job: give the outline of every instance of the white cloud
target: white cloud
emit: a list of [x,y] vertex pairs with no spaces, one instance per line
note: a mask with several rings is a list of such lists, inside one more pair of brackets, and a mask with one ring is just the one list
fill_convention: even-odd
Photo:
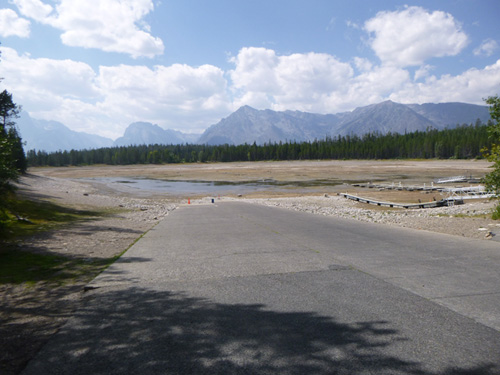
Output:
[[329,22],[325,29],[326,31],[330,31],[334,29],[337,22],[336,17],[332,17]]
[[327,112],[331,110],[331,103],[330,98],[333,93],[341,93],[346,91],[346,87],[345,83],[349,81],[353,75],[353,70],[350,64],[341,62],[331,55],[314,53],[296,54],[280,57],[280,62],[276,69],[280,90],[279,94],[275,98],[276,102],[275,109],[287,109],[290,107],[306,111]]
[[128,53],[134,58],[141,57],[152,57],[163,53],[164,47],[162,40],[151,35],[149,27],[142,18],[155,9],[152,0],[130,0],[126,1],[114,0],[60,0],[55,9],[39,0],[14,0],[21,13],[40,22],[62,30],[61,40],[66,45],[75,47],[96,48],[108,52]]
[[415,83],[407,82],[404,88],[390,95],[390,99],[404,103],[451,102],[462,102],[480,104],[484,105],[481,99],[492,95],[496,95],[500,86],[500,59],[497,62],[482,69],[472,68],[456,76],[450,75],[444,75],[440,77],[432,76],[428,77],[425,82]]
[[277,80],[275,69],[279,62],[279,59],[274,50],[263,48],[250,47],[241,49],[237,56],[229,60],[234,63],[236,67],[230,74],[235,88],[247,91],[266,92],[273,93],[279,90]]
[[10,9],[0,9],[0,36],[5,37],[13,36],[17,36],[23,38],[29,37],[30,33],[30,22],[24,18],[20,18],[16,12]]
[[354,63],[357,69],[362,72],[370,71],[372,69],[373,65],[371,61],[365,58],[355,57],[354,59]]
[[[409,70],[390,64],[373,65],[368,59],[358,58],[353,59],[353,65],[339,61],[331,55],[311,53],[279,56],[272,50],[261,48],[243,48],[237,56],[231,60],[235,64],[235,68],[229,72],[232,82],[231,88],[235,90],[232,104],[234,109],[242,105],[250,105],[260,109],[269,108],[277,110],[298,110],[325,113],[333,113],[343,111],[389,99],[406,103],[445,102],[454,101],[483,104],[482,98],[496,94],[500,85],[500,61],[483,69],[470,69],[460,75],[431,76],[434,67],[430,65],[423,65],[412,75]],[[352,69],[356,67],[357,73]]]
[[14,100],[21,105],[35,118],[60,121],[74,130],[84,131],[114,138],[121,136],[128,125],[135,121],[150,121],[166,128],[200,132],[230,112],[229,101],[227,97],[227,83],[222,70],[214,66],[206,65],[195,67],[177,64],[170,66],[157,66],[152,69],[144,66],[133,66],[123,65],[112,67],[101,67],[97,73],[87,64],[70,60],[36,59],[26,55],[20,55],[12,48],[2,48],[2,61],[0,65],[0,75],[6,78],[1,84],[14,95]]
[[423,65],[416,70],[414,76],[414,80],[416,81],[423,78],[428,77],[430,73],[434,68],[433,66],[429,65]]
[[6,84],[17,87],[15,91],[16,95],[29,95],[33,92],[37,92],[42,95],[53,95],[65,98],[78,98],[83,99],[94,98],[100,94],[94,84],[95,74],[91,67],[85,63],[68,60],[56,60],[43,58],[33,59],[26,55],[20,56],[15,50],[5,47],[2,50],[2,61],[0,65],[2,76],[6,78]]
[[171,66],[157,66],[153,69],[143,66],[130,66],[124,65],[113,67],[101,67],[98,80],[99,86],[104,93],[106,99],[98,105],[114,116],[118,117],[124,112],[131,121],[143,120],[157,123],[165,127],[190,131],[200,131],[219,119],[229,111],[228,100],[226,96],[226,81],[224,77],[224,72],[215,66],[205,65],[195,68],[187,65],[175,64]]
[[483,104],[482,98],[496,94],[500,85],[500,61],[481,69],[470,69],[458,75],[430,76],[432,67],[424,66],[413,75],[405,68],[385,64],[375,65],[364,59],[354,59],[352,65],[327,54],[311,53],[280,56],[273,50],[262,48],[244,48],[231,60],[235,68],[227,73],[212,65],[195,67],[179,64],[155,67],[122,65],[116,66],[102,66],[96,72],[87,64],[70,60],[56,60],[19,55],[14,49],[3,47],[0,75],[6,79],[0,84],[14,94],[14,100],[21,105],[35,118],[60,121],[74,130],[84,131],[114,138],[121,136],[128,125],[135,121],[149,121],[171,129],[200,132],[242,105],[247,104],[261,109],[270,108],[277,110],[298,110],[322,113],[336,113],[389,99],[405,103],[445,102],[454,101]]
[[363,73],[355,77],[349,85],[349,98],[351,103],[356,103],[357,106],[362,105],[377,103],[386,99],[391,93],[396,92],[402,88],[406,83],[410,81],[410,77],[409,72],[403,69],[391,66],[375,66],[369,71]]
[[235,69],[230,72],[233,86],[236,90],[235,107],[246,104],[261,108],[287,109],[291,108],[301,110],[326,112],[325,104],[329,106],[327,98],[333,90],[342,90],[345,80],[352,76],[353,71],[350,65],[339,61],[331,55],[315,53],[301,54],[294,54],[286,56],[277,56],[273,49],[253,48],[243,48],[236,57],[230,60],[235,64]]
[[498,48],[499,47],[497,41],[492,39],[485,39],[480,46],[473,51],[475,56],[491,56]]
[[350,20],[347,20],[346,22],[346,26],[354,29],[361,29],[361,27],[356,23]]
[[46,4],[39,0],[11,0],[13,4],[17,6],[21,14],[25,16],[33,19],[40,22],[44,21],[49,15],[53,10],[52,6]]
[[371,34],[370,44],[377,55],[384,64],[390,64],[402,67],[421,65],[428,59],[434,57],[453,56],[458,54],[468,43],[468,36],[462,31],[460,26],[450,14],[440,11],[429,12],[420,7],[412,6],[400,11],[388,12],[389,11],[380,12],[373,18],[367,21],[363,27]]
[[98,125],[110,125],[109,120],[94,125],[90,119],[97,115],[95,104],[101,96],[99,88],[95,85],[96,75],[92,68],[85,63],[68,60],[57,60],[42,58],[34,59],[27,55],[20,55],[12,48],[2,47],[2,61],[0,65],[0,76],[5,77],[2,83],[6,89],[13,93],[14,100],[36,118],[60,121],[75,130],[84,130],[99,133]]

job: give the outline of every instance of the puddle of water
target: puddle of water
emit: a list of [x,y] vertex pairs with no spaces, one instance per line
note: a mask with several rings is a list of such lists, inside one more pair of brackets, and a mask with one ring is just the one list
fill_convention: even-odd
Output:
[[246,194],[251,192],[268,191],[288,191],[291,189],[298,189],[303,192],[310,191],[314,191],[314,187],[323,187],[339,185],[342,182],[331,180],[295,181],[289,182],[278,181],[266,179],[267,180],[236,182],[218,181],[195,181],[167,180],[140,178],[108,177],[99,177],[101,178],[82,179],[82,180],[104,184],[118,191],[125,192],[138,191],[145,192],[166,193],[174,195],[194,194],[227,194],[231,193],[238,194]]

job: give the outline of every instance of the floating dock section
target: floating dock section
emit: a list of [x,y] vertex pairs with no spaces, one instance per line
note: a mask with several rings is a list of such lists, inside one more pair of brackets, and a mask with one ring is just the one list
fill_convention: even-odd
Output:
[[365,183],[358,183],[352,184],[353,187],[357,187],[373,189],[380,190],[414,191],[418,191],[441,192],[446,188],[442,187],[436,187],[432,182],[430,186],[425,184],[422,186],[404,186],[401,182],[398,184],[392,183],[394,184],[374,184],[370,182]]
[[435,182],[438,184],[449,183],[465,183],[463,182],[470,183],[480,183],[482,179],[470,176],[452,176],[454,177],[449,177],[437,179]]
[[478,186],[474,187],[470,186],[472,187],[468,187],[454,188],[446,189],[445,192],[448,192],[450,196],[448,199],[487,199],[496,197],[494,193],[486,190],[484,186]]
[[339,193],[339,195],[344,197],[358,202],[381,206],[394,208],[394,207],[398,208],[413,209],[433,208],[451,205],[460,202],[447,200],[445,199],[438,201],[415,203],[397,203],[378,201],[368,198],[364,198],[349,194],[345,193]]
[[[455,187],[453,188],[441,186],[435,186],[433,181],[430,185],[417,186],[413,185],[405,186],[400,182],[397,184],[373,184],[371,181],[366,183],[360,183],[352,184],[353,187],[358,187],[371,189],[375,189],[379,191],[388,190],[409,191],[436,192],[447,194],[448,197],[439,201],[433,201],[424,203],[419,200],[419,203],[396,203],[379,201],[369,198],[364,198],[346,193],[338,193],[344,197],[359,202],[380,206],[389,207],[396,207],[409,209],[428,208],[432,208],[446,206],[452,206],[458,204],[463,204],[464,200],[473,199],[485,199],[495,197],[495,194],[486,190],[484,186]],[[473,183],[480,182],[480,179],[463,176],[455,176],[436,180],[436,184],[467,182]]]

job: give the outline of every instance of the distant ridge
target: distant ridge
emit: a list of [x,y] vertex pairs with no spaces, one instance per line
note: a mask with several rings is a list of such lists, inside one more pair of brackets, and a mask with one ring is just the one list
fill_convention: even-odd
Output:
[[28,113],[23,111],[19,119],[15,120],[23,141],[26,142],[25,150],[34,150],[52,152],[63,150],[80,149],[89,149],[113,146],[113,140],[108,138],[82,132],[78,132],[71,130],[63,124],[55,121],[39,120],[31,118]]
[[202,144],[221,144],[225,143],[232,144],[255,143],[262,144],[268,142],[276,142],[290,140],[303,141],[313,139],[318,137],[323,138],[328,134],[329,130],[334,124],[338,122],[338,118],[334,115],[323,115],[294,111],[277,112],[270,110],[264,110],[260,111],[248,106],[244,106],[239,109],[228,117],[222,120],[217,124],[210,127],[203,133],[198,142]]
[[451,102],[449,103],[441,103],[409,104],[408,107],[430,120],[440,128],[444,128],[448,126],[459,124],[469,124],[474,123],[478,119],[486,123],[490,118],[488,107],[464,103]]
[[199,134],[192,135],[169,129],[164,129],[157,125],[146,122],[136,122],[129,125],[125,131],[124,136],[115,140],[114,145],[117,146],[121,146],[151,144],[173,144],[194,143],[199,139]]
[[147,122],[136,122],[129,125],[122,136],[115,141],[107,138],[82,132],[75,132],[59,122],[32,119],[26,112],[22,113],[17,123],[22,138],[26,143],[26,150],[34,149],[48,151],[92,149],[115,146],[159,144],[178,144],[193,143],[213,145],[224,144],[245,144],[294,141],[298,142],[318,140],[341,135],[362,135],[368,133],[401,133],[419,131],[424,131],[430,128],[439,129],[465,124],[474,124],[478,119],[485,124],[490,118],[488,107],[463,103],[452,103],[402,104],[389,101],[357,108],[351,112],[332,114],[319,114],[297,111],[289,111],[258,110],[248,106],[244,106],[205,130],[203,134],[187,134],[169,129],[164,129],[157,125]]
[[25,150],[33,150],[49,152],[90,149],[94,149],[106,147],[151,144],[173,144],[196,143],[201,134],[187,134],[169,129],[165,130],[157,125],[145,122],[138,122],[130,124],[123,136],[114,141],[112,139],[82,132],[77,132],[70,129],[62,123],[54,121],[38,120],[30,117],[27,112],[22,112],[21,117],[15,121],[23,141],[26,143]]
[[389,101],[385,101],[380,103],[357,108],[351,112],[324,115],[297,111],[290,111],[278,112],[270,110],[257,110],[248,106],[242,107],[235,112],[208,128],[199,139],[198,143],[211,145],[222,144],[244,144],[286,141],[312,141],[316,139],[323,139],[327,136],[334,137],[340,135],[362,135],[368,133],[401,133],[419,131],[424,131],[430,128],[442,129],[459,125],[475,123],[478,119],[485,124],[490,118],[488,107],[463,103],[415,104],[402,104]]
[[359,135],[376,132],[384,134],[389,132],[396,133],[401,133],[417,131],[424,131],[429,128],[438,128],[436,124],[422,115],[417,113],[408,106],[390,101],[385,101],[378,104],[370,105],[365,107],[357,108],[348,115],[343,118],[336,128],[331,129],[331,133],[336,133],[342,135],[355,134]]

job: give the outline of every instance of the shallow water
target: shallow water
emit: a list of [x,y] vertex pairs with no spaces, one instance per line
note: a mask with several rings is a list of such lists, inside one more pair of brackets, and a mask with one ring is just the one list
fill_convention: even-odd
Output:
[[190,181],[168,180],[140,178],[108,177],[98,177],[100,178],[83,179],[81,180],[103,184],[115,190],[123,192],[145,192],[164,193],[174,195],[180,195],[191,194],[196,195],[207,194],[211,195],[232,194],[247,194],[252,192],[267,191],[283,191],[298,190],[302,192],[313,191],[318,187],[333,186],[338,185],[342,182],[331,180],[322,180],[300,181],[284,182],[272,180],[247,181],[241,182],[213,181]]

